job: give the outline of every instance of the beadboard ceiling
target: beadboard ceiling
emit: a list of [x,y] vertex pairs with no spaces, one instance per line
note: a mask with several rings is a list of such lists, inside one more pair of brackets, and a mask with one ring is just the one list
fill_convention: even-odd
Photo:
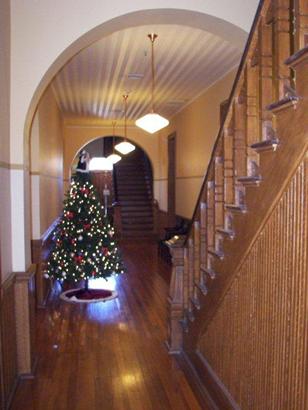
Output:
[[134,120],[148,112],[150,104],[151,74],[150,68],[151,58],[151,44],[146,34],[153,32],[159,34],[155,44],[156,88],[156,111],[168,119],[239,63],[241,52],[229,43],[214,35],[205,31],[184,26],[174,25],[166,25],[150,26],[146,25],[122,30],[102,39],[79,53],[58,73],[52,84],[58,103],[64,116],[71,117],[97,118],[106,120],[119,119],[123,117],[123,93],[128,92],[128,120]]

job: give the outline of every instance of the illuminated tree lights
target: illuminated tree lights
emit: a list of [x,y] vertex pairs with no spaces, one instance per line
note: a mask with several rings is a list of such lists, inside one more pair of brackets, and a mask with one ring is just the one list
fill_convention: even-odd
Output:
[[45,272],[45,276],[59,281],[78,282],[83,279],[87,285],[88,279],[103,278],[107,278],[114,274],[118,275],[123,273],[123,265],[116,242],[114,238],[114,228],[107,217],[102,216],[102,207],[99,201],[96,191],[89,178],[88,174],[77,173],[73,176],[70,188],[64,201],[64,207],[63,214],[54,233],[53,240],[54,245]]

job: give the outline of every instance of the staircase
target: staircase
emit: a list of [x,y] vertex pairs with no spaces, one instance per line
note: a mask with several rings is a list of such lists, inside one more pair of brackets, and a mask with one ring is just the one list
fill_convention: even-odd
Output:
[[306,315],[308,284],[307,274],[308,220],[308,2],[304,0],[264,0],[260,4],[230,97],[228,112],[219,132],[193,217],[191,228],[187,238],[172,245],[173,269],[169,295],[170,308],[168,345],[170,353],[178,354],[184,369],[207,407],[214,409],[305,409],[308,404],[305,394],[307,383],[307,332],[303,325]]
[[154,237],[153,199],[152,192],[152,176],[151,167],[148,160],[142,150],[136,147],[135,151],[123,158],[115,167],[115,173],[117,200],[120,205],[121,223],[121,237],[138,239],[145,238],[149,239]]

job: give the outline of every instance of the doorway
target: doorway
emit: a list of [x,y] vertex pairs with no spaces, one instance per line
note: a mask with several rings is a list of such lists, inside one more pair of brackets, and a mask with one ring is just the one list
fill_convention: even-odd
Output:
[[175,226],[176,222],[176,208],[175,210],[176,202],[176,145],[176,133],[172,133],[172,134],[168,136],[168,226],[171,227]]

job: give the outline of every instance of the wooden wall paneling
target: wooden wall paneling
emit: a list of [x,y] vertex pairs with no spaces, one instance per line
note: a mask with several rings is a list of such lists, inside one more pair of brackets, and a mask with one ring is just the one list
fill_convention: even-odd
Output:
[[36,359],[35,339],[34,335],[35,323],[35,265],[32,265],[28,271],[24,273],[16,273],[15,290],[15,307],[16,323],[17,345],[17,355],[18,373],[23,377],[32,377],[35,369]]
[[16,320],[15,313],[15,298],[14,289],[15,275],[13,274],[1,285],[0,296],[0,348],[1,346],[0,355],[1,390],[1,403],[3,409],[7,409],[11,401],[16,388],[18,379],[17,364],[16,330],[15,324]]
[[292,179],[290,184],[271,215],[247,257],[241,266],[219,309],[212,319],[199,344],[200,351],[223,382],[241,408],[261,410],[291,409],[304,410],[308,404],[306,392],[308,377],[306,370],[308,365],[308,336],[306,322],[308,283],[307,271],[308,265],[308,157],[306,156]]
[[275,98],[277,101],[283,99],[286,93],[286,87],[290,86],[290,69],[285,65],[285,61],[291,54],[291,44],[290,37],[291,33],[290,18],[290,0],[277,0],[273,2],[274,28],[274,70]]

